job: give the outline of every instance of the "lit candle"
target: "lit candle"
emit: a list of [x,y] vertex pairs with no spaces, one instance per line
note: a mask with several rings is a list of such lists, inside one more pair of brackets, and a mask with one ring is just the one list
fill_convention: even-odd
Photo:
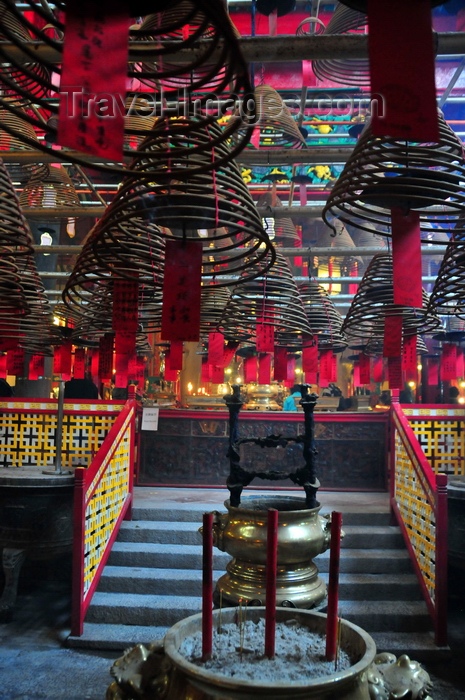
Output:
[[203,542],[202,583],[202,660],[205,661],[211,658],[212,650],[213,624],[213,524],[214,514],[212,513],[204,513],[203,518],[202,538]]
[[326,658],[329,662],[335,660],[337,652],[338,634],[338,594],[340,553],[342,518],[342,514],[333,510],[331,518],[330,560],[329,567],[328,590],[327,618],[326,633]]
[[266,582],[265,631],[265,655],[271,659],[275,657],[275,640],[276,618],[277,564],[278,538],[278,511],[275,509],[268,509],[267,532]]

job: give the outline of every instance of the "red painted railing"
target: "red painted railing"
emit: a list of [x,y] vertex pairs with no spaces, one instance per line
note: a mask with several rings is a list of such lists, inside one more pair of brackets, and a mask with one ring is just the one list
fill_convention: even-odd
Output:
[[435,474],[423,452],[412,428],[398,403],[393,403],[391,411],[392,419],[390,462],[391,481],[390,486],[391,506],[401,529],[408,549],[427,605],[433,620],[435,632],[435,641],[438,646],[447,645],[447,474]]
[[72,615],[71,626],[71,635],[76,636],[82,635],[85,615],[118,532],[123,519],[130,519],[132,504],[134,463],[135,455],[136,412],[137,404],[132,400],[127,402],[104,441],[88,469],[80,468],[75,469],[75,490],[73,524],[74,529],[73,546]]

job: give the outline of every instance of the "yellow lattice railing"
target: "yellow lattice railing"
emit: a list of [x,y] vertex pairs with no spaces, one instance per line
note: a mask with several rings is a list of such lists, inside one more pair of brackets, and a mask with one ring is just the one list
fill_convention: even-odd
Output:
[[[57,401],[45,399],[35,400],[9,399],[0,402],[0,467],[41,467],[52,468],[56,460],[56,432],[58,420],[58,410]],[[98,450],[122,409],[122,404],[109,403],[104,401],[87,402],[83,401],[65,401],[64,408],[62,438],[61,465],[66,468],[88,465]]]
[[464,408],[453,408],[429,407],[415,406],[411,407],[403,406],[403,410],[418,440],[423,451],[435,473],[441,472],[456,476],[465,474],[465,437]]
[[425,456],[409,422],[398,404],[393,404],[392,411],[393,425],[391,451],[391,503],[405,538],[427,603],[435,623],[436,641],[437,645],[445,645],[447,636],[447,492],[447,475],[434,473]]
[[78,468],[75,473],[76,483],[74,510],[73,579],[72,634],[78,636],[82,634],[85,614],[118,531],[121,521],[130,515],[132,496],[135,438],[136,402],[130,401],[126,405],[102,445],[89,469]]

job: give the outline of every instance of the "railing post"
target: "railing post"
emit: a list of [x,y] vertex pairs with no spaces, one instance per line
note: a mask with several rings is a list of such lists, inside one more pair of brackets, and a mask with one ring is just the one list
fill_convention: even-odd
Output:
[[448,581],[447,577],[448,573],[448,516],[447,485],[448,479],[446,474],[436,474],[436,529],[435,572],[436,577],[435,586],[435,642],[437,646],[443,646],[447,645],[447,635]]
[[389,474],[389,499],[391,524],[395,523],[396,519],[393,507],[393,502],[395,498],[396,461],[395,441],[396,429],[394,416],[398,403],[395,408],[392,404],[389,410],[388,445],[389,443],[389,464],[388,468]]
[[79,467],[75,469],[75,480],[73,514],[73,540],[72,563],[72,601],[71,624],[71,634],[74,636],[81,636],[83,632],[84,620],[83,610],[84,580],[84,549],[85,545],[84,541],[85,531],[85,510],[86,506],[85,501],[85,482],[86,468]]

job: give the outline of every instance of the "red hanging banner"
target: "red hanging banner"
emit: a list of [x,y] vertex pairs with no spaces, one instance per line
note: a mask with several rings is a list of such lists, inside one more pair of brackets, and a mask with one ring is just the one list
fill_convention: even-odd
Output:
[[224,335],[219,332],[212,332],[208,334],[208,362],[213,365],[219,366],[223,366],[224,354]]
[[7,374],[18,377],[22,377],[24,373],[24,349],[20,348],[14,350],[8,351],[7,356]]
[[319,370],[320,374],[319,373],[320,382],[322,381],[326,383],[321,386],[327,386],[332,380],[332,362],[333,354],[331,350],[322,350],[320,354]]
[[435,81],[435,57],[432,24],[431,3],[426,0],[391,0],[384,2],[377,0],[368,0],[367,11],[369,31],[368,38],[372,101],[376,103],[372,111],[372,128],[374,136],[388,136],[413,141],[438,141],[439,136]]
[[440,376],[441,380],[446,381],[454,380],[457,378],[456,359],[456,345],[444,343],[442,350],[440,365]]
[[7,375],[7,356],[5,353],[4,355],[0,355],[0,377],[4,379],[6,379]]
[[376,358],[373,364],[373,382],[379,383],[383,382],[384,378],[384,363],[382,358]]
[[397,316],[386,316],[385,319],[384,333],[383,356],[386,357],[401,357],[402,351],[402,315]]
[[39,378],[44,376],[44,359],[45,359],[43,355],[32,355],[29,362],[29,371],[28,376],[29,380],[38,380]]
[[388,380],[390,389],[403,389],[404,384],[402,375],[401,356],[397,357],[388,357]]
[[361,352],[359,353],[360,381],[361,385],[365,385],[370,383],[370,372],[371,368],[370,357]]
[[57,140],[60,145],[119,162],[123,160],[124,129],[129,27],[130,21],[127,3],[120,0],[66,0],[65,37],[63,51]]
[[210,381],[213,383],[218,384],[222,384],[224,381],[224,368],[215,366],[211,366],[210,375]]
[[362,386],[362,383],[360,377],[360,364],[358,360],[354,361],[353,370],[353,384],[354,388],[358,388]]
[[264,353],[259,355],[258,370],[258,383],[262,385],[271,383],[271,354],[266,354]]
[[464,376],[464,357],[462,348],[458,347],[457,346],[456,353],[456,368],[457,378],[463,378]]
[[234,341],[228,341],[226,345],[223,346],[223,358],[221,363],[221,366],[225,368],[229,365],[233,358],[239,346],[239,343]]
[[402,366],[405,376],[406,381],[416,381],[418,376],[417,361],[417,336],[415,335],[405,336],[403,343]]
[[287,380],[287,352],[286,348],[276,346],[274,350],[274,365],[273,376],[275,381],[283,381]]
[[292,387],[296,381],[295,376],[295,368],[296,362],[294,357],[288,357],[287,364],[287,383],[289,387]]
[[138,329],[138,301],[139,287],[138,282],[133,282],[128,280],[114,279],[113,286],[112,300],[113,304],[112,311],[112,327],[114,331],[129,333],[136,333]]
[[99,341],[98,363],[98,372],[100,381],[108,381],[112,378],[113,368],[113,353],[114,335],[110,333],[106,333]]
[[256,355],[245,359],[244,362],[244,383],[257,383],[257,359]]
[[92,380],[97,386],[99,383],[99,350],[95,348],[90,350],[91,356],[90,364]]
[[211,370],[213,366],[209,364],[207,360],[203,360],[205,361],[202,361],[201,374],[201,382],[203,383],[207,383],[211,381],[210,376],[211,378]]
[[128,357],[128,382],[139,382],[138,360],[136,353],[134,353]]
[[135,352],[136,346],[136,333],[131,331],[116,331],[115,336],[115,353],[120,354],[124,354],[131,355]]
[[310,384],[308,385],[313,385],[317,384],[317,372],[305,372],[305,383]]
[[392,237],[393,279],[394,304],[417,308],[422,308],[423,304],[422,289],[422,267],[420,221],[419,214],[415,212],[409,212],[406,216],[401,209],[391,209]]
[[304,341],[302,352],[302,370],[305,372],[318,372],[318,351],[317,338],[315,335],[314,345],[306,345]]
[[76,379],[85,379],[86,363],[86,348],[75,348],[74,354],[73,369],[73,377]]
[[429,386],[438,386],[439,382],[439,360],[436,358],[428,358],[427,363],[428,361],[427,368],[427,382]]
[[129,358],[128,354],[115,352],[114,358],[115,364],[115,388],[126,388],[128,384],[128,364]]
[[183,366],[183,343],[180,341],[172,341],[170,344],[170,356],[169,354],[170,369],[175,370],[182,370]]
[[258,323],[256,327],[256,348],[257,352],[270,352],[274,352],[274,341],[275,337],[274,330],[274,326],[268,324],[264,324]]
[[202,241],[189,241],[167,240],[165,250],[165,264],[163,290],[163,300],[161,334],[163,340],[192,342],[199,340],[201,291],[201,274],[203,246]]

